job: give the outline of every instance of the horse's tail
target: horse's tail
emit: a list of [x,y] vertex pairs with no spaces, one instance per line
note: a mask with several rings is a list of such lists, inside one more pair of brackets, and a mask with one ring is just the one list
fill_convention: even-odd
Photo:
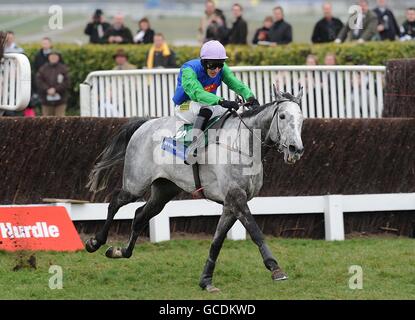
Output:
[[114,166],[124,162],[125,155],[128,144],[132,136],[137,129],[149,119],[136,120],[136,119],[123,125],[120,130],[112,139],[110,143],[97,158],[97,162],[91,171],[89,177],[89,181],[86,186],[92,192],[97,192],[106,188],[109,179],[114,170]]

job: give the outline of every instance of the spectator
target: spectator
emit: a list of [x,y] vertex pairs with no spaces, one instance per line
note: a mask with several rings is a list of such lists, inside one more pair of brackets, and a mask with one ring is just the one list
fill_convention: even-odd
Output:
[[198,29],[199,33],[199,42],[201,43],[205,42],[205,36],[207,32],[208,26],[210,25],[212,16],[215,12],[216,6],[215,8],[215,4],[213,0],[208,0],[206,1],[205,2],[205,14],[202,18]]
[[284,13],[282,7],[278,6],[273,9],[274,18],[275,22],[271,28],[269,34],[270,42],[277,44],[287,44],[292,42],[292,28],[290,24],[284,21]]
[[162,33],[157,33],[154,37],[154,45],[150,49],[146,57],[146,65],[148,69],[155,68],[176,68],[175,53],[169,47],[165,41],[165,39]]
[[214,17],[214,13],[216,17],[220,17],[221,23],[227,31],[226,20],[222,10],[216,8],[215,2],[212,0],[208,0],[206,1],[205,2],[205,14],[202,18],[198,31],[199,31],[199,43],[203,43],[209,40],[206,39],[207,31],[208,27],[212,24],[212,20]]
[[124,44],[133,42],[132,34],[129,28],[125,27],[124,24],[124,19],[123,15],[119,14],[118,14],[114,16],[113,23],[107,31],[104,37],[108,43]]
[[312,43],[324,43],[333,42],[343,27],[343,23],[337,18],[333,17],[332,9],[332,5],[329,3],[324,3],[322,9],[323,7],[323,13],[324,17],[316,23],[313,31],[312,38]]
[[254,44],[258,44],[258,42],[270,42],[269,33],[273,23],[273,19],[272,16],[266,16],[264,20],[263,25],[261,28],[257,29],[253,39],[252,42]]
[[389,40],[394,41],[397,36],[399,36],[399,27],[397,22],[392,11],[386,6],[386,0],[377,0],[378,8],[377,6],[374,10],[378,18],[378,23],[377,30],[379,34],[381,40]]
[[37,85],[38,91],[42,106],[42,116],[65,116],[67,97],[67,91],[70,85],[70,81],[67,66],[60,62],[60,54],[52,49],[48,56],[48,63],[44,64],[39,70],[36,76]]
[[153,39],[155,34],[154,30],[151,29],[149,20],[147,18],[143,18],[139,21],[138,26],[139,24],[139,29],[133,39],[133,42],[139,44],[148,44],[153,43]]
[[85,34],[89,36],[89,42],[95,44],[102,44],[106,42],[105,35],[105,34],[108,30],[110,28],[110,24],[104,21],[103,11],[101,9],[97,9],[94,14],[90,23],[88,23],[84,31]]
[[118,49],[114,55],[113,56],[114,61],[115,59],[116,66],[112,69],[115,70],[128,70],[137,69],[137,66],[133,65],[128,62],[128,54],[123,50],[125,49]]
[[235,19],[229,34],[229,44],[247,44],[247,39],[248,29],[247,22],[242,18],[243,10],[242,6],[239,4],[234,4],[232,7],[232,13]]
[[7,33],[2,31],[0,31],[0,62],[3,58],[4,50],[6,43],[7,37]]
[[46,37],[44,37],[41,42],[41,46],[40,50],[36,53],[33,66],[34,68],[34,72],[37,73],[41,66],[48,62],[48,56],[49,54],[52,50],[52,42],[50,38]]
[[[48,56],[49,54],[52,50],[52,43],[50,38],[46,37],[44,37],[41,42],[41,47],[40,49],[35,56],[33,65],[32,82],[32,98],[37,99],[38,99],[36,83],[36,75],[39,70],[44,64],[48,63]],[[63,62],[62,57],[60,57],[60,62]]]
[[13,31],[7,31],[6,34],[6,43],[4,49],[4,53],[24,53],[24,50],[15,43],[15,36]]
[[216,40],[220,42],[224,45],[226,45],[228,41],[228,30],[225,25],[221,15],[217,13],[214,13],[210,21],[210,23],[206,31],[206,35],[205,40],[207,41]]
[[318,64],[318,60],[317,56],[313,54],[309,54],[306,58],[306,65],[311,66],[319,65]]
[[324,64],[330,66],[331,66],[337,65],[337,58],[335,53],[329,53],[331,52],[327,53],[324,59]]
[[27,107],[23,112],[23,116],[26,117],[35,117],[36,115],[36,110],[37,108],[41,108],[41,104],[42,105],[38,95],[36,94],[35,94],[31,96],[29,103]]
[[[349,41],[357,41],[360,43],[373,40],[378,34],[377,31],[378,20],[376,14],[372,11],[370,11],[367,0],[359,0],[359,6],[361,7],[363,16],[362,24],[363,28],[361,29],[356,27],[355,29],[351,29],[350,24],[347,22],[340,32],[335,41],[336,43],[340,43],[346,40],[347,37]],[[350,16],[348,21],[352,21],[356,20],[355,14]]]
[[415,40],[415,7],[412,7],[407,9],[406,16],[407,20],[402,24],[400,31],[400,40],[402,41]]

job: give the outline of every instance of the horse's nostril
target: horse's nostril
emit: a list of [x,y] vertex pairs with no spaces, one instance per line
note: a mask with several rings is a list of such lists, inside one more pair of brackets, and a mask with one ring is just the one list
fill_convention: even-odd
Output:
[[303,153],[304,149],[305,148],[298,148],[293,145],[289,145],[289,152],[297,154],[301,154],[300,155]]
[[289,151],[293,153],[294,153],[298,150],[297,149],[295,146],[291,145],[289,145]]

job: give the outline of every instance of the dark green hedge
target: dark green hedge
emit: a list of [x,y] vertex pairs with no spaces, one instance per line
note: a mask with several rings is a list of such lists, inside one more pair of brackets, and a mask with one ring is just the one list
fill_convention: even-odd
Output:
[[[228,46],[227,50],[229,65],[299,65],[304,64],[307,55],[311,53],[316,54],[321,62],[327,52],[333,52],[337,54],[339,64],[352,64],[385,65],[387,60],[401,58],[415,58],[415,43],[385,42],[373,42],[365,44],[343,44],[339,45],[333,44],[324,45],[296,44],[271,48],[265,47],[239,46]],[[122,47],[127,51],[130,57],[130,62],[140,67],[145,66],[145,55],[150,46],[146,45],[125,45],[121,46],[111,45],[87,45],[83,46],[64,44],[58,44],[54,47],[61,52],[65,62],[69,65],[72,79],[72,87],[70,96],[69,106],[73,108],[79,108],[79,84],[83,82],[89,72],[97,70],[105,70],[112,69],[114,65],[112,56],[118,47]],[[185,61],[198,57],[199,47],[180,46],[171,48],[176,52],[177,62],[180,66]],[[39,44],[31,44],[23,46],[31,61],[39,48]]]

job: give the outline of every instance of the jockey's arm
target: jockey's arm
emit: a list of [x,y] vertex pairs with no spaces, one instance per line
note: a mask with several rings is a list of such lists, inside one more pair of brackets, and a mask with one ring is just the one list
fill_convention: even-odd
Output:
[[224,64],[223,73],[223,82],[232,90],[236,93],[241,96],[246,100],[251,97],[254,97],[254,95],[250,88],[241,81],[237,79],[233,72],[232,72],[226,63]]
[[208,106],[217,105],[221,98],[215,94],[205,91],[201,83],[198,81],[196,73],[190,68],[184,68],[182,71],[182,86],[185,92],[190,98],[191,100]]

